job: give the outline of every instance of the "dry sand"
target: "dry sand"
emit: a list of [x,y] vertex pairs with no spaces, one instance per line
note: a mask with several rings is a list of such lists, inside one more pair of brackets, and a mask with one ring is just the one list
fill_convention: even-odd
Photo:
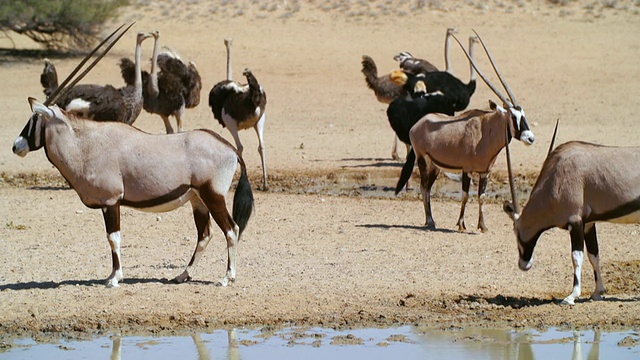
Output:
[[[203,80],[202,103],[185,114],[186,129],[211,128],[231,140],[230,134],[215,121],[207,105],[207,92],[225,76],[224,37],[234,38],[234,77],[240,80],[243,67],[250,67],[268,94],[266,141],[271,192],[255,191],[256,209],[240,244],[237,282],[227,287],[214,286],[224,272],[226,256],[222,234],[209,245],[191,283],[176,285],[166,283],[183,270],[195,245],[195,231],[189,206],[159,216],[126,209],[122,213],[124,281],[119,289],[105,289],[102,281],[110,272],[111,260],[100,211],[87,209],[64,183],[41,150],[20,159],[8,150],[29,116],[27,96],[43,97],[39,81],[42,59],[3,59],[0,65],[2,120],[0,167],[0,335],[5,336],[56,334],[79,336],[103,332],[151,332],[266,324],[283,325],[364,326],[415,323],[438,326],[577,327],[626,328],[640,326],[640,250],[637,225],[603,225],[598,227],[605,284],[609,291],[604,301],[587,301],[594,287],[591,266],[585,261],[583,297],[574,307],[559,306],[558,301],[570,293],[572,281],[569,235],[565,230],[549,230],[536,248],[536,264],[530,272],[518,271],[516,245],[511,223],[497,203],[486,206],[488,233],[476,232],[477,201],[473,200],[467,211],[467,233],[454,232],[459,206],[456,196],[439,196],[433,207],[439,231],[424,231],[424,215],[417,191],[396,198],[391,190],[402,166],[390,158],[392,135],[384,109],[365,85],[359,64],[363,53],[374,57],[382,74],[394,69],[393,55],[406,49],[443,67],[443,41],[446,27],[456,26],[464,38],[475,28],[487,41],[503,73],[526,112],[539,141],[530,148],[514,141],[512,150],[521,187],[525,194],[543,161],[556,118],[561,120],[559,141],[582,140],[611,145],[638,145],[637,115],[640,92],[640,19],[637,1],[517,1],[463,2],[397,1],[345,1],[139,1],[124,11],[118,22],[138,21],[132,30],[87,78],[85,82],[122,84],[116,63],[121,56],[133,56],[134,32],[160,29],[163,42],[197,64]],[[260,163],[254,131],[241,132],[253,188],[260,184]],[[165,131],[160,118],[143,112],[134,125],[153,134]],[[488,100],[497,98],[481,82],[469,107],[486,109]],[[491,186],[496,193],[505,192],[503,156],[499,157]],[[468,67],[459,49],[453,48],[454,73],[468,80]],[[60,73],[67,74],[78,59],[54,59]],[[151,42],[144,43],[144,57],[150,58]],[[460,185],[435,189],[441,195]]]

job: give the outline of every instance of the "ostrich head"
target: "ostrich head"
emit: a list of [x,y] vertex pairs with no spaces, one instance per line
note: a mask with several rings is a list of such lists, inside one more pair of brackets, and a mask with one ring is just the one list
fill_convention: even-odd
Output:
[[394,57],[394,60],[399,62],[401,63],[409,59],[413,58],[412,54],[407,51],[405,51],[400,53]]

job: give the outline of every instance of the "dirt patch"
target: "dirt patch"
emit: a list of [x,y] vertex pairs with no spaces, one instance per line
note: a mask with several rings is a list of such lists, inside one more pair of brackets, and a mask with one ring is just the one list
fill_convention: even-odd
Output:
[[[576,139],[614,145],[637,145],[636,100],[640,96],[638,59],[638,8],[633,1],[610,2],[608,6],[587,1],[555,2],[464,2],[462,6],[439,2],[349,2],[206,2],[140,1],[123,13],[121,21],[137,20],[134,31],[160,30],[165,44],[176,48],[184,58],[196,61],[204,82],[201,105],[185,114],[186,128],[211,128],[231,140],[229,133],[215,122],[206,103],[206,91],[225,76],[224,37],[234,37],[236,70],[250,66],[269,94],[266,146],[271,192],[255,191],[256,209],[240,244],[237,282],[227,287],[215,287],[227,264],[222,235],[212,241],[198,266],[192,282],[175,286],[168,281],[183,270],[194,248],[196,234],[189,206],[167,214],[149,214],[122,209],[124,281],[118,289],[105,289],[103,281],[112,269],[101,212],[85,208],[40,151],[19,159],[7,150],[30,116],[25,98],[42,95],[38,80],[42,65],[38,60],[0,62],[0,104],[3,108],[0,163],[0,336],[81,337],[113,333],[166,333],[257,325],[276,329],[297,325],[341,328],[417,324],[444,328],[469,326],[630,328],[640,326],[638,225],[598,225],[604,280],[609,291],[603,302],[586,300],[595,287],[589,263],[584,264],[582,299],[569,308],[558,303],[570,293],[572,282],[569,235],[561,229],[547,230],[536,247],[536,265],[528,272],[519,272],[512,225],[500,206],[507,193],[503,155],[497,159],[490,187],[492,201],[485,207],[488,234],[475,230],[477,201],[473,198],[467,210],[467,232],[454,231],[459,209],[459,183],[442,178],[436,186],[433,208],[438,231],[426,231],[419,191],[392,194],[402,165],[390,158],[392,135],[384,111],[365,84],[359,67],[362,54],[372,55],[382,73],[394,68],[393,55],[404,49],[442,65],[442,43],[446,27],[457,26],[464,37],[474,28],[486,38],[505,77],[526,110],[538,139],[531,148],[515,142],[512,147],[520,191],[524,202],[544,158],[556,118],[561,118],[560,142]],[[128,37],[89,75],[86,82],[121,84],[116,63],[121,56],[133,56],[133,34]],[[240,133],[254,189],[261,176],[255,133],[248,131]],[[165,129],[159,117],[144,113],[134,124],[147,132],[162,133]],[[480,82],[470,107],[485,108],[494,95]],[[468,66],[456,50],[453,73],[467,80]],[[70,71],[77,59],[57,59],[61,74]],[[143,46],[144,57],[150,56],[150,46]]]

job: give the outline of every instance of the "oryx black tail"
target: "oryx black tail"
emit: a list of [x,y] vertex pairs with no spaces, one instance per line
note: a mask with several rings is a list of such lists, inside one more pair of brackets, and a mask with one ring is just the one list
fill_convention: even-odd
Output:
[[409,153],[407,154],[407,158],[406,162],[403,166],[400,177],[396,186],[395,193],[396,195],[404,188],[411,176],[413,171],[414,165],[416,160],[416,156],[413,148],[411,146]]
[[254,198],[250,183],[247,175],[245,163],[242,158],[239,158],[239,162],[241,167],[241,175],[236,188],[233,200],[232,216],[234,220],[239,227],[239,238],[246,227],[254,209]]

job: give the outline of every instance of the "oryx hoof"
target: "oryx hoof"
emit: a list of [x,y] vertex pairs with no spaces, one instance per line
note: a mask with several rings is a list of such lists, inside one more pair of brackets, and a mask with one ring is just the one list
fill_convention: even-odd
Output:
[[185,272],[180,275],[176,277],[172,280],[172,282],[178,284],[187,282],[192,280],[191,276],[190,276]]
[[106,288],[118,288],[119,286],[119,284],[117,280],[113,279],[108,279],[105,284]]
[[601,291],[597,291],[595,292],[591,295],[591,299],[596,301],[603,300],[604,298],[603,294],[607,291],[605,290]]
[[575,299],[574,301],[573,297],[570,296],[566,298],[561,301],[560,305],[567,305],[571,306],[575,305]]
[[231,283],[235,282],[235,278],[231,278],[226,276],[224,278],[220,280],[219,285],[220,286],[225,287],[229,285]]

